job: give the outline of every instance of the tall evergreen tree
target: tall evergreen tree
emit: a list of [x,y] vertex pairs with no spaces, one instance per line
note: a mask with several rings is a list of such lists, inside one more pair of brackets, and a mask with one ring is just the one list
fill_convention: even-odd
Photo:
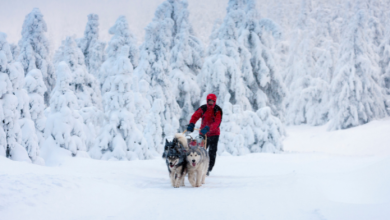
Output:
[[[274,54],[271,50],[272,45],[268,45],[270,39],[267,35],[267,32],[274,32],[273,35],[279,38],[280,31],[276,24],[271,19],[263,19],[259,21],[259,17],[254,0],[247,0],[245,17],[244,22],[240,30],[239,39],[246,51],[241,52],[242,57],[246,52],[250,54],[248,58],[245,55],[243,58],[250,61],[250,66],[243,65],[242,70],[245,76],[246,82],[252,92],[250,99],[253,109],[258,109],[267,106],[271,108],[274,115],[280,118],[284,118],[284,110],[283,101],[286,94],[286,89],[282,80],[279,69],[275,62]],[[244,73],[247,71],[251,73]]]
[[145,29],[145,40],[141,47],[140,58],[140,63],[136,70],[136,75],[138,79],[142,79],[148,82],[150,86],[149,94],[152,99],[150,103],[151,105],[156,99],[160,99],[164,104],[163,111],[160,112],[161,124],[164,137],[175,133],[179,127],[180,107],[176,101],[170,78],[171,67],[170,66],[170,51],[173,40],[174,24],[175,24],[172,18],[173,10],[173,6],[168,1],[164,1],[157,9],[154,17],[152,21]]
[[[52,93],[50,104],[50,112],[45,129],[45,134],[46,140],[45,147],[49,148],[58,147],[68,150],[74,156],[85,156],[87,151],[86,142],[86,136],[84,131],[83,120],[81,116],[78,112],[79,107],[77,102],[77,98],[69,86],[72,81],[72,74],[66,62],[62,61],[56,66],[57,80],[56,85]],[[50,143],[55,143],[55,146],[54,146]],[[79,154],[80,151],[83,152]]]
[[49,42],[45,34],[47,31],[47,27],[46,23],[43,19],[43,15],[38,8],[34,8],[26,17],[23,24],[22,33],[22,37],[20,41],[19,40],[20,54],[18,60],[21,62],[24,68],[25,74],[29,72],[34,69],[38,69],[41,71],[44,82],[47,89],[44,95],[44,100],[46,105],[49,105],[50,98],[50,94],[55,84],[55,77],[53,68],[51,63],[49,59],[50,53],[50,49]]
[[173,19],[175,23],[176,32],[176,36],[174,37],[173,46],[171,50],[171,59],[170,59],[172,71],[171,72],[171,76],[173,84],[174,92],[177,101],[181,109],[180,125],[183,130],[188,123],[192,114],[199,105],[200,93],[200,88],[196,82],[196,78],[201,69],[203,62],[203,46],[199,39],[195,35],[189,20],[188,4],[186,0],[182,1],[174,1],[174,15]]
[[386,113],[384,104],[385,100],[382,88],[380,84],[379,67],[373,58],[375,55],[370,38],[366,32],[367,22],[366,13],[364,9],[359,9],[350,22],[341,45],[339,58],[335,71],[335,76],[332,82],[331,87],[332,104],[331,109],[332,120],[329,129],[345,129],[363,124],[375,119],[384,117]]
[[[109,33],[113,36],[109,42],[106,51],[107,59],[111,58],[111,59],[119,54],[122,47],[126,45],[129,51],[127,56],[131,63],[133,70],[138,64],[138,60],[139,54],[135,39],[129,28],[127,20],[125,16],[120,16],[116,21],[114,25],[109,29]],[[113,61],[105,62],[106,65],[102,65],[99,77],[101,85],[103,85],[107,77],[111,74],[110,70],[111,70],[107,64]],[[104,90],[101,92],[104,94]]]
[[88,21],[84,33],[84,37],[77,40],[78,46],[81,50],[85,58],[85,65],[87,66],[88,72],[92,74],[96,77],[98,77],[98,73],[100,69],[101,65],[104,61],[105,57],[104,48],[105,50],[105,43],[100,41],[99,40],[99,16],[96,14],[88,14]]
[[[23,142],[21,130],[19,122],[18,99],[15,93],[14,85],[18,87],[18,72],[23,70],[19,69],[17,64],[15,65],[9,45],[6,40],[6,34],[0,32],[0,126],[0,155],[5,156],[14,160],[21,161],[31,162],[26,150],[22,145]],[[37,150],[36,148],[30,150]]]
[[[117,46],[110,41],[108,49],[112,52],[104,63],[102,67],[107,75],[102,88],[104,92],[103,100],[104,110],[106,121],[99,136],[95,147],[91,149],[90,154],[93,158],[109,160],[121,160],[148,159],[155,155],[148,147],[147,143],[134,119],[136,113],[136,109],[134,97],[137,96],[132,89],[133,81],[132,72],[133,74],[133,67],[128,57],[129,51],[129,46],[125,45],[114,51],[110,46]],[[114,34],[111,41],[116,41],[116,37]]]

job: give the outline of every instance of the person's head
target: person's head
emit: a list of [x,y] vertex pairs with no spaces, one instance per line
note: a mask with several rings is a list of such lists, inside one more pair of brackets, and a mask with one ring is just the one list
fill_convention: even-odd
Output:
[[207,95],[207,105],[210,106],[214,107],[216,105],[217,97],[215,94],[211,94]]

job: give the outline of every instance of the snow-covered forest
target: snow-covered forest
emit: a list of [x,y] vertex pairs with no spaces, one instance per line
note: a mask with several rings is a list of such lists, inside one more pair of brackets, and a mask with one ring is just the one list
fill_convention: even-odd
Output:
[[[83,33],[71,33],[63,38],[60,45],[54,46],[44,13],[37,7],[25,16],[19,39],[7,39],[7,33],[0,32],[0,155],[18,161],[24,161],[42,165],[55,159],[56,154],[107,160],[142,160],[158,157],[162,154],[164,140],[185,129],[193,112],[206,101],[207,94],[214,93],[218,98],[217,104],[223,108],[223,116],[218,154],[235,156],[259,152],[282,152],[286,126],[306,124],[310,126],[326,125],[329,131],[352,128],[390,115],[390,12],[390,2],[383,0],[333,0],[329,1],[299,0],[265,2],[253,0],[230,0],[221,8],[214,8],[221,17],[213,22],[213,27],[205,38],[204,29],[200,35],[194,27],[188,0],[165,0],[157,7],[153,17],[143,29],[143,34],[135,33],[132,25],[137,22],[119,14],[109,29],[101,29],[99,14],[86,14],[84,19],[85,29]],[[110,37],[102,40],[100,33]]]

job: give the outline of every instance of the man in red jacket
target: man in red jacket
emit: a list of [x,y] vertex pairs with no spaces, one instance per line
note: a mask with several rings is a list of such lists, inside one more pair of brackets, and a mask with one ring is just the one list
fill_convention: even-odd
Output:
[[196,122],[202,117],[202,121],[200,129],[200,135],[203,136],[207,135],[207,149],[209,149],[210,162],[209,167],[207,174],[212,170],[215,163],[218,143],[220,132],[220,126],[222,119],[223,112],[221,108],[216,104],[217,98],[215,94],[209,94],[207,97],[207,104],[200,107],[197,110],[192,116],[189,124],[186,130],[193,133]]

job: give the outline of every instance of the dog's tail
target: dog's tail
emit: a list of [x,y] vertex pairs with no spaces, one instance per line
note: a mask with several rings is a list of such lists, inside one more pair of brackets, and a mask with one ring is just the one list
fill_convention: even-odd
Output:
[[176,140],[177,138],[179,142],[183,145],[186,150],[190,149],[188,147],[188,145],[187,140],[184,134],[180,133],[176,133],[175,136]]

